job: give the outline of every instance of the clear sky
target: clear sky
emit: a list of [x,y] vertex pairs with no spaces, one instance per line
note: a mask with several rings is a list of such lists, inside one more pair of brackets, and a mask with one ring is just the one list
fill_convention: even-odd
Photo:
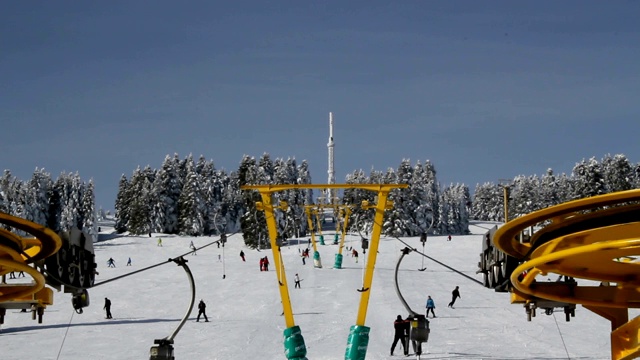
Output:
[[337,183],[354,170],[397,168],[403,158],[432,161],[442,184],[461,182],[474,189],[476,184],[521,175],[543,174],[547,168],[569,173],[578,160],[623,152],[633,164],[640,161],[638,142],[640,102],[640,1],[321,1],[233,1],[156,1],[110,1],[4,2],[0,9],[0,166],[26,181],[36,167],[44,167],[55,179],[61,171],[78,172],[83,180],[95,180],[97,206],[112,210],[120,175],[130,175],[138,165],[159,168],[166,154],[206,156],[220,169],[235,170],[243,155],[289,157],[309,161],[314,183],[327,183],[328,113],[333,111],[335,122],[335,162]]

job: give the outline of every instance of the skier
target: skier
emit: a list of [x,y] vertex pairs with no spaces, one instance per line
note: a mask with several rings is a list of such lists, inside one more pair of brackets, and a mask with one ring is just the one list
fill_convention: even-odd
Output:
[[264,271],[268,271],[269,261],[267,256],[265,256],[264,259]]
[[449,302],[448,307],[453,308],[453,306],[457,298],[461,298],[459,291],[459,286],[455,286],[457,287],[452,291],[452,299],[450,303]]
[[[407,356],[409,355],[410,333],[411,329],[411,321],[412,317],[410,313],[405,320],[404,325],[404,335],[405,351],[404,355]],[[415,351],[415,343],[414,345],[414,353]]]
[[407,321],[403,320],[401,315],[397,315],[397,317],[394,323],[394,339],[391,348],[390,353],[391,357],[399,340],[402,345],[404,351],[404,355],[408,355],[408,351],[407,346],[405,340],[405,329]]
[[132,266],[132,261],[130,257],[129,256],[126,266]]
[[157,246],[161,247],[163,246],[162,244],[162,240],[163,239],[159,238],[158,237]]
[[431,312],[434,318],[436,317],[434,310],[435,308],[435,304],[431,296],[428,296],[428,298],[426,304],[426,316],[428,319],[428,315],[431,310]]
[[296,273],[294,279],[295,284],[294,288],[301,288],[300,283],[301,280],[300,279],[298,273]]
[[116,266],[115,267],[115,262],[113,258],[109,258],[107,262],[108,267],[112,267],[115,268]]
[[198,305],[199,313],[198,311],[197,320],[195,321],[199,322],[199,319],[201,315],[203,315],[205,319],[205,322],[208,322],[208,319],[206,313],[206,305],[202,299],[201,299]]
[[240,256],[243,262],[245,261],[245,254],[241,249],[240,254]]
[[354,248],[352,251],[352,257],[355,257],[355,262],[358,263],[358,253]]
[[105,296],[105,304],[103,308],[106,312],[106,319],[112,319],[112,315],[110,309],[111,305],[111,301],[107,298]]
[[189,246],[192,251],[192,255],[197,255],[196,248],[193,242],[194,241],[191,241]]
[[264,271],[264,258],[260,258],[260,262],[259,260],[260,266],[260,271]]
[[301,256],[302,262],[304,266],[306,264],[305,259],[305,255],[303,251],[303,254]]
[[448,235],[448,240],[446,241],[451,241],[452,238],[451,235]]

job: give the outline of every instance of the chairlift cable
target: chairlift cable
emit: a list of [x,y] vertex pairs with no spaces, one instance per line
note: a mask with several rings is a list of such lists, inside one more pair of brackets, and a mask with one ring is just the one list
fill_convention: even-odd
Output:
[[71,316],[66,328],[65,333],[62,340],[59,351],[57,355],[56,359],[60,359],[60,355],[64,346],[65,341],[68,334],[69,328],[70,330],[70,325],[73,319],[75,311],[74,310],[71,314]]
[[[174,262],[181,257],[183,257],[192,253],[199,250],[220,242],[221,239],[214,241],[204,245],[194,250],[190,251],[178,256],[156,264],[134,271],[109,279],[103,281],[95,284],[91,287],[93,288],[97,286],[105,284],[126,277],[160,266],[172,262]],[[230,235],[231,237],[239,232],[236,232]],[[48,270],[46,274],[49,274]],[[62,283],[66,286],[67,284]],[[72,286],[71,284],[67,286]]]
[[427,255],[426,253],[418,251],[415,247],[412,246],[405,241],[396,236],[387,236],[395,239],[399,241],[408,247],[413,251],[434,262],[460,275],[484,287],[484,284],[480,281],[468,275],[463,273],[463,272],[443,263]]
[[[216,211],[215,215],[214,216],[214,225],[221,237],[220,241],[222,242],[222,261],[223,275],[222,279],[226,279],[225,254],[225,244],[227,240],[226,231],[226,221],[224,224],[220,222],[217,221],[218,216],[220,211]],[[222,224],[222,227],[218,226]]]
[[567,359],[571,359],[565,342],[564,338],[559,326],[558,322],[556,318],[555,313],[553,313],[553,317],[560,337],[566,354],[567,354]]

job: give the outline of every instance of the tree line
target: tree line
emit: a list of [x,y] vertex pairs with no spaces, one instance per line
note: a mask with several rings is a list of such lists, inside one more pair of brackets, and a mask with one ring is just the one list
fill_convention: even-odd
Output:
[[[45,226],[57,232],[62,231],[69,231],[73,226],[85,231],[92,235],[96,234],[96,218],[94,188],[93,181],[86,182],[82,181],[78,173],[61,173],[54,182],[50,174],[43,169],[36,168],[30,180],[24,182],[13,176],[10,170],[5,170],[0,178],[0,211],[8,214],[26,219]],[[19,234],[26,235],[21,231],[15,231]]]
[[[115,230],[121,233],[144,234],[153,232],[194,236],[205,236],[227,232],[242,232],[246,244],[251,247],[269,247],[264,212],[256,210],[256,202],[261,200],[259,192],[239,190],[242,185],[293,184],[312,184],[306,160],[298,164],[294,158],[273,160],[266,152],[259,159],[246,155],[241,160],[238,169],[230,172],[216,169],[213,162],[201,156],[196,161],[191,154],[182,159],[176,154],[165,157],[160,169],[137,167],[129,178],[122,174],[115,202]],[[373,170],[367,174],[362,170],[356,170],[346,176],[345,184],[408,184],[408,188],[392,190],[388,196],[394,207],[385,213],[383,232],[389,236],[418,236],[427,232],[438,235],[468,233],[469,221],[504,221],[504,186],[509,187],[508,214],[510,219],[544,208],[575,199],[640,187],[640,164],[631,164],[624,155],[607,155],[600,160],[593,158],[576,163],[571,174],[556,175],[550,168],[544,175],[517,176],[507,182],[477,184],[473,197],[465,184],[441,185],[437,180],[435,166],[429,161],[411,163],[410,159],[403,159],[397,169],[390,168],[385,171]],[[77,174],[61,174],[55,181],[42,169],[36,169],[30,181],[23,182],[13,177],[8,169],[0,179],[0,210],[47,226],[56,231],[67,230],[73,226],[95,233],[96,217],[93,182],[84,183]],[[311,189],[291,189],[273,194],[273,203],[287,202],[287,209],[275,211],[276,221],[282,240],[304,237],[309,231],[305,208],[316,203]],[[338,194],[338,203],[353,205],[350,221],[350,231],[369,229],[374,216],[373,210],[363,210],[359,205],[365,200],[375,204],[376,193],[351,187]]]

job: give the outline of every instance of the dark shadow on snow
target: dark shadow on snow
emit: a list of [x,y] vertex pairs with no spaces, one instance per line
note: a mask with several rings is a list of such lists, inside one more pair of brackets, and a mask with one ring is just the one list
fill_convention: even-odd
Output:
[[178,322],[182,319],[144,319],[140,320],[132,319],[121,319],[123,320],[116,319],[106,320],[102,322],[88,322],[82,323],[42,325],[28,326],[9,328],[5,328],[0,332],[4,335],[14,333],[18,334],[22,332],[62,328],[71,327],[69,328],[78,327],[106,325],[110,326],[112,325],[135,324],[155,323],[170,322]]

